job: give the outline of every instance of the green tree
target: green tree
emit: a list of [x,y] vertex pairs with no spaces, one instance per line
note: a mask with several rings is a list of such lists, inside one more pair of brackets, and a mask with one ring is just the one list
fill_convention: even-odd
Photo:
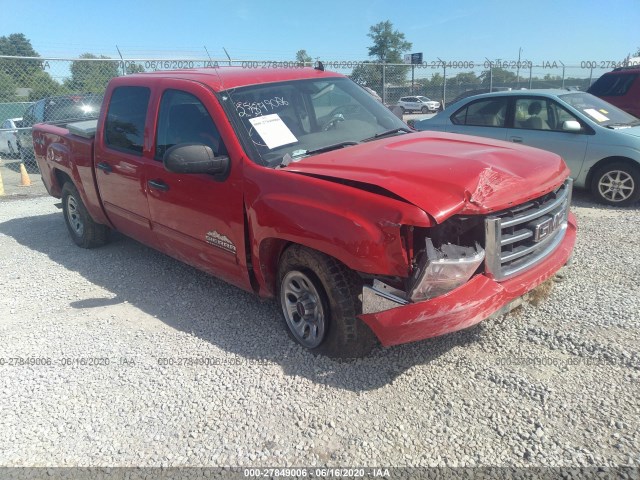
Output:
[[[103,56],[99,56],[89,53],[85,53],[80,55],[78,60],[72,62],[71,69],[71,78],[65,81],[65,86],[73,92],[84,93],[90,92],[95,93],[102,93],[106,88],[107,84],[111,78],[118,76],[118,71],[119,67],[118,62],[110,59],[110,57]],[[99,59],[103,59],[106,61],[95,61]]]
[[636,57],[640,56],[640,47],[638,47],[638,48],[634,54],[631,56]]
[[[14,81],[20,86],[28,86],[30,76],[41,69],[39,60],[19,59],[0,59],[0,71],[12,77]],[[39,57],[38,53],[34,50],[30,42],[23,33],[15,33],[7,36],[0,37],[0,55],[14,56],[19,57]]]
[[367,35],[373,40],[373,45],[369,47],[369,56],[375,58],[378,62],[395,63],[403,63],[403,53],[409,51],[412,47],[412,43],[405,40],[405,35],[397,30],[393,30],[393,25],[389,20],[379,23],[370,27],[370,31]]
[[[403,54],[412,48],[412,43],[406,40],[404,33],[394,29],[391,22],[388,20],[371,26],[367,35],[372,39],[373,43],[369,48],[369,56],[374,58],[377,62],[397,64],[403,63]],[[386,85],[404,85],[410,67],[402,65],[385,66],[384,77]],[[381,90],[382,84],[382,72],[380,74],[379,87]],[[379,90],[372,86],[368,85],[375,90]]]
[[126,74],[129,75],[137,73],[144,73],[145,69],[143,65],[141,64],[131,63],[127,65],[126,66]]
[[488,87],[491,82],[494,86],[498,86],[502,84],[516,83],[517,78],[516,73],[509,70],[498,67],[494,67],[492,71],[486,70],[482,72],[479,76],[482,85]]
[[0,102],[10,102],[16,100],[15,95],[18,87],[16,83],[12,77],[4,72],[0,70]]
[[300,64],[304,65],[308,65],[312,64],[313,60],[311,56],[309,55],[308,54],[306,50],[302,49],[296,52],[296,61]]

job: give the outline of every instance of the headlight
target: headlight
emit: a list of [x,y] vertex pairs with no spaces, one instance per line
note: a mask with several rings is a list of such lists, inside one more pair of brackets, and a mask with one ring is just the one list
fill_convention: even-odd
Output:
[[439,250],[434,247],[431,239],[426,238],[426,254],[421,260],[413,276],[414,280],[409,291],[409,296],[412,301],[420,301],[442,295],[462,285],[468,281],[483,261],[485,256],[484,250],[476,243],[475,247],[467,247],[450,244],[444,244]]

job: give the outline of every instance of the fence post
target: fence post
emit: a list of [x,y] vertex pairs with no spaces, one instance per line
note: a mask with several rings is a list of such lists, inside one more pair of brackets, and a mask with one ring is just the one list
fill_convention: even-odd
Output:
[[592,83],[593,65],[590,69],[589,86],[590,87]]
[[382,67],[382,100],[383,104],[386,104],[386,68],[385,63],[383,60]]
[[529,77],[529,89],[532,89],[532,64],[530,64],[530,69],[529,67],[530,72]]
[[563,70],[562,79],[562,83],[561,88],[564,89],[565,87],[565,67],[563,63]]

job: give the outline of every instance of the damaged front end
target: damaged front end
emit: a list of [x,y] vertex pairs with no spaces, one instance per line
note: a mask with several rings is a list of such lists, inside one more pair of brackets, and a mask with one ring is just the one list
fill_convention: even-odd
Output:
[[419,302],[440,296],[465,284],[474,274],[480,270],[485,258],[483,234],[484,230],[482,219],[478,217],[454,217],[440,225],[432,228],[409,228],[405,244],[411,259],[411,275],[406,279],[374,277],[370,283],[365,284],[363,292],[363,313],[374,313],[410,303]]
[[569,211],[572,183],[569,178],[556,189],[533,200],[485,215],[456,215],[433,227],[402,227],[404,247],[409,261],[409,271],[406,277],[371,276],[365,279],[362,295],[362,319],[373,331],[385,347],[437,336],[467,328],[491,316],[508,312],[525,295],[553,276],[570,258],[575,242],[577,228],[574,214]]

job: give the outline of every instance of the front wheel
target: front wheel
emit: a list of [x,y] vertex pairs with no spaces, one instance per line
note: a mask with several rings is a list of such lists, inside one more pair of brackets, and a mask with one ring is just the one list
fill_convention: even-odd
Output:
[[428,106],[427,108],[426,106],[421,108],[421,113],[425,114],[429,113],[429,111]]
[[357,316],[361,311],[361,303],[358,298],[362,285],[357,274],[336,260],[319,252],[294,244],[284,252],[280,262],[278,277],[278,294],[282,313],[290,336],[300,344],[315,353],[341,358],[352,358],[366,356],[377,343],[375,335]]
[[66,182],[62,189],[62,202],[65,221],[72,240],[79,246],[83,248],[94,248],[108,243],[110,229],[106,226],[95,222],[91,217],[83,203],[76,187],[72,183]]
[[593,178],[592,185],[592,192],[598,201],[609,205],[620,206],[626,206],[632,204],[640,199],[640,167],[620,162],[616,162],[607,165],[597,170]]

